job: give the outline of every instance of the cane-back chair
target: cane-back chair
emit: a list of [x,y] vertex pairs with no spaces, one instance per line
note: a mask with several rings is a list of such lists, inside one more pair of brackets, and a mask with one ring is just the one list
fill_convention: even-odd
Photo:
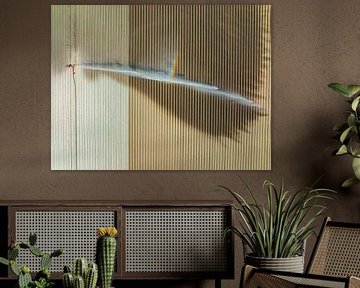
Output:
[[360,287],[360,224],[351,223],[335,222],[328,218],[326,218],[323,225],[305,274],[273,271],[255,268],[248,265],[244,266],[240,286],[244,288],[249,287],[249,288],[258,287],[262,288],[285,287],[320,287],[343,288],[351,288]]

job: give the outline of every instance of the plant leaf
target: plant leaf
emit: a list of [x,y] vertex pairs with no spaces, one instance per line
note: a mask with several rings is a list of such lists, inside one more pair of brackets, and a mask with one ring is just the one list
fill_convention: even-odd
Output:
[[349,127],[351,126],[355,126],[356,124],[356,116],[352,113],[350,113],[347,119],[347,123]]
[[360,180],[360,158],[354,157],[353,161],[352,162],[352,166],[354,173],[356,177],[356,178]]
[[360,85],[349,85],[348,84],[347,89],[351,96],[358,94],[360,91]]
[[328,87],[332,89],[338,93],[339,94],[346,97],[350,98],[351,96],[351,94],[348,89],[346,85],[339,83],[331,83],[327,85],[329,86]]
[[0,263],[5,265],[9,265],[9,260],[5,258],[1,257],[0,258]]
[[352,130],[353,126],[348,127],[341,135],[340,138],[341,143],[345,143],[343,142],[347,139],[346,138],[351,130]]
[[347,146],[350,153],[352,155],[355,157],[359,157],[360,155],[360,139],[358,135],[355,134],[351,136]]
[[346,145],[342,145],[338,150],[336,153],[336,155],[343,155],[348,153],[348,149],[347,149]]
[[353,111],[357,111],[356,110],[359,104],[360,98],[360,96],[356,97],[352,102],[351,107]]
[[353,177],[348,179],[342,183],[342,187],[347,188],[353,185],[358,184],[360,183],[360,180],[355,177]]

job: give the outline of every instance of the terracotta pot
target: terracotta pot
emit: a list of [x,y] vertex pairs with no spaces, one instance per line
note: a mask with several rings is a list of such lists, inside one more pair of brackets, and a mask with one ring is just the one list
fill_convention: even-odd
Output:
[[246,255],[245,259],[245,263],[252,266],[260,268],[273,270],[277,271],[281,271],[294,272],[303,273],[304,271],[304,256],[298,256],[286,258],[269,258],[257,257],[249,255]]

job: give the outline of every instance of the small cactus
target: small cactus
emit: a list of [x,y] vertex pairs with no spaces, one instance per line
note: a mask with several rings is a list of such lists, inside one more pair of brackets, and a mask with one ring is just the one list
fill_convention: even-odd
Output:
[[64,272],[62,279],[63,283],[63,287],[66,288],[73,288],[74,284],[74,277],[72,273],[70,272],[66,272],[65,274]]
[[74,272],[75,276],[80,276],[84,279],[85,279],[86,273],[88,266],[88,262],[86,258],[78,258],[75,262]]
[[52,256],[50,254],[46,253],[44,253],[41,258],[41,264],[40,262],[41,269],[49,269],[52,261]]
[[66,265],[65,267],[64,265],[63,272],[64,273],[71,273],[71,268],[70,267]]
[[28,248],[31,253],[36,256],[39,257],[43,256],[44,252],[41,251],[38,247],[30,245],[30,247]]
[[86,271],[85,284],[85,288],[95,288],[96,286],[97,281],[98,277],[98,267],[96,263],[89,263],[87,273]]
[[48,268],[45,268],[41,270],[35,275],[35,280],[41,280],[42,278],[45,279],[49,279],[51,274]]
[[33,232],[31,232],[29,236],[29,243],[31,246],[35,246],[37,241],[37,234]]
[[100,237],[97,239],[96,256],[97,263],[99,270],[99,280],[101,288],[110,288],[111,286],[112,276],[114,269],[116,254],[116,241],[117,231],[115,227],[109,227],[105,228],[97,228],[97,235]]
[[19,276],[19,275],[21,271],[19,267],[17,266],[15,261],[13,260],[12,260],[9,262],[10,266],[10,267],[12,271],[15,275]]
[[82,276],[76,276],[74,277],[73,286],[75,288],[85,288],[85,285],[84,280]]
[[[18,284],[19,288],[40,287],[51,287],[52,282],[50,280],[50,273],[49,269],[51,264],[52,258],[59,256],[63,253],[63,249],[59,249],[50,254],[45,253],[36,246],[37,237],[35,233],[30,233],[29,240],[29,244],[23,242],[17,243],[12,239],[8,252],[8,259],[0,257],[0,263],[9,266],[12,271],[18,278]],[[33,281],[30,274],[30,270],[28,266],[22,266],[21,268],[17,265],[16,260],[19,254],[19,249],[29,250],[29,252],[38,257],[41,257],[41,264],[40,262],[41,270],[35,275],[35,281]]]
[[30,245],[27,244],[22,242],[22,243],[19,244],[19,247],[23,249],[29,249]]
[[15,246],[15,247],[9,250],[8,253],[9,260],[13,260],[15,261],[19,254],[19,246]]
[[26,274],[29,274],[30,272],[30,271],[29,267],[24,265],[25,266],[22,266],[20,270],[22,270],[20,271]]
[[57,257],[64,253],[64,249],[59,249],[55,250],[55,251],[51,253],[51,257]]
[[77,258],[74,264],[74,270],[72,274],[71,270],[69,266],[64,266],[63,280],[63,284],[64,288],[82,288],[82,285],[84,285],[83,288],[95,288],[97,283],[98,275],[98,269],[96,264],[91,262],[88,264],[87,258]]
[[31,283],[32,283],[32,279],[30,273],[29,273],[30,271],[28,267],[24,266],[24,268],[23,266],[19,275],[18,282],[18,284],[19,288],[28,288]]

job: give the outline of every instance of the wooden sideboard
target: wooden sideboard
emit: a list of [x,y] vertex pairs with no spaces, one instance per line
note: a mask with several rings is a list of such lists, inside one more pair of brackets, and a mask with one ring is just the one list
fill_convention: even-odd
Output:
[[[38,244],[43,250],[59,248],[64,248],[66,253],[55,260],[51,267],[54,279],[60,279],[63,265],[71,265],[75,258],[82,256],[94,261],[96,237],[96,227],[103,226],[115,226],[119,229],[118,244],[118,249],[114,281],[125,282],[152,280],[190,280],[215,279],[216,286],[220,287],[222,279],[234,279],[234,241],[233,236],[223,239],[223,230],[232,224],[233,214],[230,204],[219,201],[175,201],[151,202],[125,201],[9,201],[0,203],[0,224],[4,233],[0,233],[0,256],[6,256],[8,247],[12,240],[25,241],[30,231],[36,231],[38,235]],[[14,276],[6,266],[0,264],[0,279],[4,284],[15,280]],[[28,264],[33,272],[37,269],[37,259],[31,255],[21,255],[20,260]]]

